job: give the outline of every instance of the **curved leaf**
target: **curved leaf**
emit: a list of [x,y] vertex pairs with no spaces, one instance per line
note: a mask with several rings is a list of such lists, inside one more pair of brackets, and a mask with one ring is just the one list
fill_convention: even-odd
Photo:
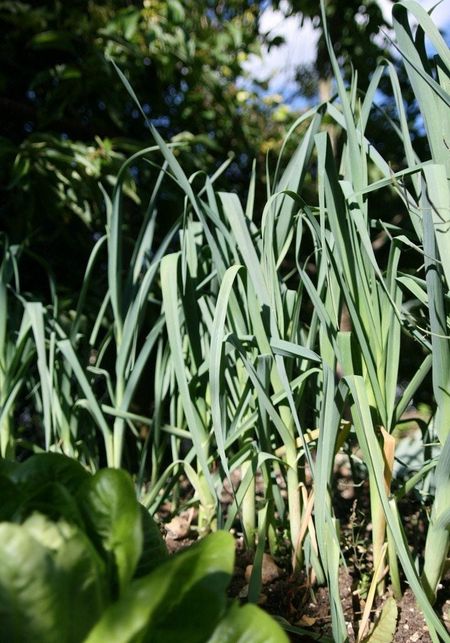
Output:
[[54,573],[50,579],[52,586],[56,586],[58,593],[55,608],[57,615],[57,621],[61,639],[76,643],[82,641],[99,617],[109,601],[109,593],[106,582],[106,569],[103,561],[86,535],[76,527],[63,520],[56,522],[50,521],[46,516],[36,513],[26,520],[22,527],[39,544],[47,548],[51,553],[54,566]]
[[20,465],[16,462],[2,458],[0,458],[0,475],[8,477],[11,477],[12,475],[17,469]]
[[133,575],[142,550],[142,537],[141,514],[131,478],[126,472],[114,469],[105,469],[98,472],[84,483],[77,495],[77,500],[87,527],[87,532],[93,541],[106,556],[112,566],[113,579],[117,578],[120,593],[124,590]]
[[76,461],[64,455],[49,452],[33,455],[22,464],[10,471],[9,476],[12,480],[22,485],[25,489],[33,491],[37,486],[47,482],[56,481],[65,486],[71,493],[75,493],[83,482],[89,478],[90,474]]
[[53,523],[40,514],[35,514],[21,526],[5,522],[0,525],[0,606],[1,640],[10,643],[77,643],[83,639],[99,617],[105,603],[104,566],[95,550],[82,532],[64,522]]
[[7,477],[0,474],[0,496],[1,500],[0,507],[0,522],[6,521],[10,521],[19,506],[21,502],[21,497],[20,490],[16,484]]
[[55,581],[56,574],[54,562],[49,550],[37,541],[21,526],[4,522],[0,527],[0,615],[2,638],[10,643],[21,643],[25,641],[33,641],[37,643],[57,643],[66,639],[60,637],[57,626],[58,616],[56,607],[60,588]]
[[50,481],[37,486],[33,493],[29,493],[24,499],[21,506],[16,512],[16,518],[22,520],[36,511],[47,516],[49,519],[57,521],[62,517],[70,523],[78,526],[84,529],[84,523],[78,506],[73,496],[62,483]]
[[266,613],[254,605],[248,604],[241,608],[237,605],[233,605],[228,611],[217,627],[212,635],[208,640],[208,643],[287,643],[289,639],[278,623]]
[[142,521],[143,540],[142,551],[135,573],[135,578],[139,578],[148,574],[159,565],[167,560],[168,556],[168,552],[158,526],[144,506],[140,505],[140,509]]
[[379,618],[369,635],[364,639],[364,643],[391,643],[394,639],[398,614],[397,604],[393,597],[389,597],[386,601],[384,605]]
[[148,576],[133,582],[120,600],[109,607],[100,621],[87,638],[86,643],[125,643],[129,642],[168,643],[202,643],[208,640],[224,611],[227,599],[225,592],[233,571],[234,551],[234,541],[231,535],[225,532],[216,532],[197,544],[170,559]]

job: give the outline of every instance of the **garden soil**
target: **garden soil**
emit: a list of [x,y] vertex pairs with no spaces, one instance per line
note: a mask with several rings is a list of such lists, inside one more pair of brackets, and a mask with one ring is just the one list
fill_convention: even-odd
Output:
[[[313,642],[332,643],[330,604],[327,587],[311,587],[303,574],[292,574],[283,569],[281,563],[276,565],[278,573],[270,570],[268,576],[269,582],[263,584],[259,602],[260,607],[277,618],[303,632],[299,633],[287,632],[292,643],[306,643]],[[393,642],[398,643],[427,643],[431,641],[427,626],[411,591],[407,589],[398,604],[398,617],[396,633]],[[353,589],[354,583],[350,570],[341,568],[339,581],[341,602],[348,627],[349,642],[356,642],[357,630],[364,603],[358,596],[357,590]],[[237,539],[235,568],[228,595],[245,603],[248,586],[248,569],[252,562],[252,554],[243,548],[241,539]],[[450,575],[445,580],[438,598],[437,610],[446,625],[450,636]],[[171,553],[187,548],[195,541],[189,537],[178,538],[171,535],[166,535],[166,543]],[[379,598],[371,621],[375,620],[385,600],[391,594],[387,593]]]
[[[346,621],[350,643],[356,642],[359,624],[365,605],[365,598],[368,587],[364,582],[364,578],[370,579],[372,566],[371,547],[371,527],[365,523],[370,512],[367,483],[353,485],[352,474],[344,461],[337,468],[336,473],[333,505],[341,526],[341,543],[346,565],[341,567],[339,579],[340,597]],[[324,643],[333,643],[329,594],[328,589],[311,583],[304,573],[292,573],[291,568],[288,543],[274,559],[265,553],[262,570],[263,582],[259,599],[260,607],[280,620],[286,629],[291,641],[300,642],[318,641]],[[431,639],[423,616],[410,589],[406,588],[401,600],[397,602],[398,614],[396,631],[393,641],[397,643],[429,643]],[[196,540],[196,531],[190,527],[196,523],[196,513],[193,508],[172,517],[165,507],[158,515],[164,528],[165,541],[171,553],[187,548]],[[235,569],[229,589],[229,596],[245,603],[247,599],[249,577],[254,555],[244,547],[242,534],[236,533],[236,550]],[[410,499],[401,501],[399,506],[409,542],[414,542],[417,551],[423,551],[426,532],[426,507]],[[438,594],[436,610],[450,633],[450,572],[444,579]],[[377,598],[371,614],[370,623],[375,622],[386,600],[391,595],[388,587],[385,594]],[[224,510],[232,500],[231,493],[226,493],[224,497]],[[186,488],[185,492],[188,497],[191,490]]]

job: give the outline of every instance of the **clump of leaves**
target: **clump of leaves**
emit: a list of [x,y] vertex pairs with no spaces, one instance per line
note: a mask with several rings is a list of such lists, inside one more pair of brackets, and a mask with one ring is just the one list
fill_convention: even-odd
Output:
[[199,642],[254,641],[285,642],[287,638],[277,623],[255,606],[239,607],[228,602],[226,591],[233,570],[234,556],[233,538],[227,532],[218,532],[170,559],[157,525],[136,498],[132,480],[126,472],[115,469],[104,469],[92,476],[77,462],[60,454],[46,453],[33,456],[22,465],[0,459],[0,492],[3,499],[0,515],[0,616],[4,640],[15,642],[39,641],[64,643],[112,641],[125,643],[129,641],[176,641]]

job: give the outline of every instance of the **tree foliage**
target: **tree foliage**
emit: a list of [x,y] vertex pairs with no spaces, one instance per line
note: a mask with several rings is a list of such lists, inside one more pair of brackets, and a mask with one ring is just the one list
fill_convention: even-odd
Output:
[[[371,73],[379,61],[380,56],[385,55],[388,47],[388,40],[381,30],[386,30],[388,25],[385,20],[379,3],[373,0],[346,0],[338,2],[334,0],[326,3],[326,14],[329,34],[338,60],[348,76],[354,70],[358,71],[361,88],[366,89]],[[278,0],[274,0],[273,6],[285,10],[286,15],[297,14],[301,15],[302,21],[306,18],[311,19],[313,27],[320,30],[321,34],[319,38],[316,57],[312,65],[300,66],[298,78],[311,81],[311,77],[317,81],[328,79],[332,75],[328,53],[322,30],[320,7],[320,3],[313,0],[289,0],[289,4]]]
[[[281,99],[242,88],[243,65],[250,53],[258,53],[262,40],[259,21],[264,4],[256,0],[152,0],[44,1],[37,3],[7,0],[0,3],[1,55],[0,82],[0,224],[13,243],[24,242],[36,255],[45,256],[50,268],[61,275],[69,264],[74,278],[68,282],[68,290],[78,288],[82,275],[77,266],[83,266],[98,233],[104,232],[105,216],[100,185],[110,188],[124,159],[151,142],[149,122],[156,126],[164,138],[180,144],[176,151],[189,175],[198,170],[213,172],[227,159],[227,154],[234,155],[225,175],[228,188],[244,192],[254,157],[264,164],[266,152],[279,149],[280,142],[294,116]],[[379,4],[369,0],[326,3],[330,34],[340,62],[350,75],[351,67],[359,72],[359,87],[366,88],[377,58],[384,53],[383,43],[374,38],[385,25]],[[124,187],[129,199],[125,209],[125,222],[132,234],[140,211],[133,204],[145,203],[156,172],[150,163],[133,164]],[[329,92],[330,69],[322,37],[314,66],[298,68],[299,91],[322,84],[323,94]],[[318,3],[312,0],[273,1],[273,6],[311,18],[315,28],[322,29]],[[141,102],[145,117],[141,114],[112,65],[111,58],[124,73]],[[165,193],[168,214],[177,191],[171,190]],[[278,45],[276,38],[268,44]]]
[[[235,161],[230,165],[227,178],[239,189],[255,155],[265,152],[266,123],[277,105],[242,91],[237,84],[247,54],[258,51],[259,3],[253,0],[220,2],[185,0],[119,2],[114,0],[64,2],[49,0],[38,3],[10,1],[0,3],[0,26],[4,36],[0,44],[0,134],[2,225],[14,242],[27,239],[33,250],[50,258],[56,271],[70,258],[75,266],[92,245],[95,231],[104,229],[104,215],[99,183],[112,184],[124,157],[150,143],[149,122],[155,125],[164,137],[182,144],[183,163],[189,173],[198,169],[212,171],[226,159],[227,150],[234,154]],[[150,164],[132,168],[126,190],[135,202],[144,197],[151,180]],[[124,72],[142,104],[146,116],[145,120],[123,86],[110,59]],[[271,128],[279,132],[283,125],[275,120]]]

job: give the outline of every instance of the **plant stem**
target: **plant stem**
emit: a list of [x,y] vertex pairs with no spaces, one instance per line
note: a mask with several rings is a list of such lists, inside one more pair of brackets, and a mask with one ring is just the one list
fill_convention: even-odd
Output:
[[[384,569],[385,549],[384,545],[386,533],[386,521],[382,504],[379,497],[376,482],[373,476],[369,476],[370,499],[372,526],[373,560],[373,569]],[[381,580],[377,585],[377,594],[382,595],[384,591],[384,580]]]
[[[256,522],[256,512],[255,495],[256,489],[255,478],[254,474],[250,483],[244,495],[242,503],[242,521],[244,536],[247,548],[254,549],[255,544]],[[252,466],[251,461],[247,461],[242,464],[242,479],[244,479],[247,472]]]

